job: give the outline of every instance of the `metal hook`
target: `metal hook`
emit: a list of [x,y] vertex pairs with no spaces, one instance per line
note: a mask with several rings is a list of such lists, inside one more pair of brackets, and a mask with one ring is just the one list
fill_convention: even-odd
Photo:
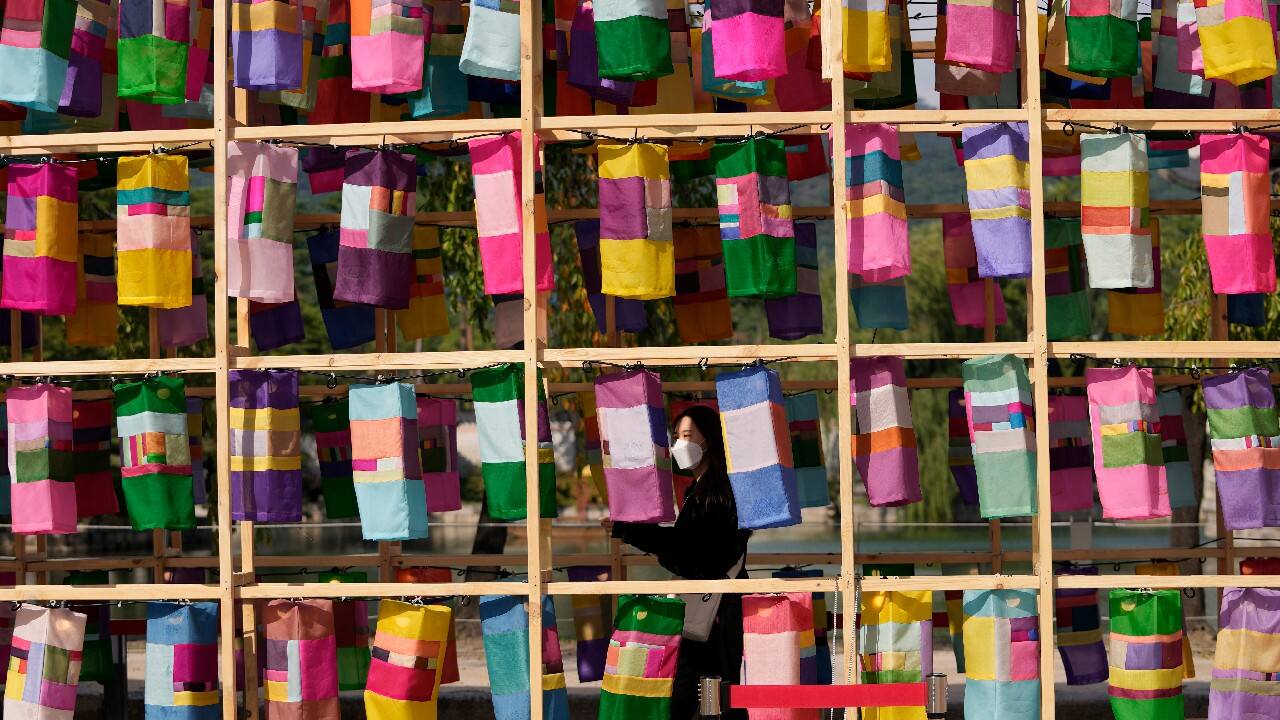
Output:
[[329,373],[329,379],[327,383],[327,388],[331,390],[336,389],[338,382],[337,378],[336,373]]
[[1065,136],[1070,137],[1074,135],[1076,130],[1074,124],[1069,121],[1063,124],[1062,131]]

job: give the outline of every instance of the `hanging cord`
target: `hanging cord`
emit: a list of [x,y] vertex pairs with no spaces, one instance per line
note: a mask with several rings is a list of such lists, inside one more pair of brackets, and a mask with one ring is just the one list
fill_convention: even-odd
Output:
[[[78,385],[106,383],[113,386],[121,379],[115,374],[86,375],[67,377],[59,377],[48,375],[26,376],[5,374],[0,376],[0,381],[28,381],[32,384],[54,384],[71,386]],[[194,373],[200,371],[170,370],[155,370],[135,374],[140,375],[142,379],[151,379],[163,376],[174,376],[190,372]],[[120,371],[119,374],[127,374],[127,371]]]
[[[593,366],[600,367],[612,367],[626,370],[645,369],[645,364],[639,361],[630,363],[618,363],[602,360],[583,360],[582,365],[582,370],[590,370]],[[756,367],[762,367],[770,364],[781,363],[798,359],[797,356],[785,356],[776,358],[758,358],[753,361],[741,364],[743,368]],[[709,369],[711,364],[709,358],[703,357],[696,363],[664,364],[657,367],[664,368],[680,368],[699,369],[705,371]]]
[[38,162],[42,164],[72,164],[98,162],[115,162],[124,157],[136,157],[140,155],[154,155],[170,153],[201,145],[209,145],[211,141],[195,141],[171,147],[160,145],[154,146],[151,150],[144,153],[120,153],[111,155],[83,156],[78,156],[74,158],[57,158],[50,155],[8,155],[0,159],[0,167],[23,163]]
[[[1280,362],[1274,361],[1257,361],[1246,364],[1233,363],[1228,365],[1172,365],[1142,364],[1143,368],[1183,371],[1190,373],[1193,378],[1199,378],[1205,371],[1238,372],[1252,368],[1275,368]],[[1121,358],[1110,358],[1098,357],[1077,353],[1071,353],[1070,359],[1079,361],[1092,360],[1098,363],[1118,368],[1126,364],[1136,365],[1135,361]]]
[[417,142],[393,143],[382,143],[374,145],[339,145],[331,143],[320,143],[301,140],[263,139],[258,143],[287,147],[305,148],[309,147],[328,148],[333,150],[350,149],[379,150],[397,150],[409,148],[416,148],[429,151],[431,145],[445,144],[450,149],[456,149],[461,147],[463,143],[469,140],[490,137],[499,137],[511,135],[514,131],[497,131],[495,132],[479,133],[446,139]]
[[345,374],[330,372],[307,370],[296,370],[300,374],[324,377],[328,379],[327,387],[332,390],[337,388],[339,380],[345,380],[361,384],[386,384],[408,380],[417,380],[456,374],[459,380],[466,378],[468,374],[475,371],[496,368],[505,365],[505,363],[494,363],[482,366],[431,371],[416,374],[404,375],[387,375],[379,374],[373,377],[367,375]]
[[[808,127],[808,124],[799,124],[772,131],[752,131],[749,125],[747,133],[738,135],[689,136],[661,138],[659,139],[673,143],[680,142],[698,144],[713,142],[731,143],[744,142],[753,138],[761,139],[775,137]],[[568,132],[576,133],[590,140],[606,140],[622,144],[631,145],[651,142],[650,138],[636,134],[631,137],[614,136],[591,130],[575,129],[568,129]],[[820,126],[824,131],[830,128],[829,124],[824,124]]]

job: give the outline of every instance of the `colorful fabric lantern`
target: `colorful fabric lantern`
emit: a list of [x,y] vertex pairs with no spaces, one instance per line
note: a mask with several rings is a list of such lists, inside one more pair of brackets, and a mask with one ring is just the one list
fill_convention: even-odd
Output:
[[[453,569],[442,567],[410,567],[397,569],[395,579],[399,583],[440,583],[447,584],[453,581]],[[457,644],[455,628],[456,622],[456,610],[450,616],[446,640],[446,647],[439,670],[441,684],[455,683],[460,681],[457,657]],[[453,610],[453,603],[445,601],[444,605]]]
[[315,107],[308,120],[314,124],[369,122],[371,95],[352,88],[351,11],[349,0],[331,0],[323,45]]
[[422,0],[350,0],[351,89],[372,93],[392,94],[412,92],[422,89],[424,48],[429,24]]
[[302,515],[302,485],[298,372],[293,370],[232,370],[229,376],[230,398],[232,518],[238,521],[274,522],[300,522]]
[[1196,36],[1201,46],[1204,78],[1222,79],[1237,87],[1273,76],[1277,69],[1274,28],[1271,19],[1269,4],[1260,0],[1195,0]]
[[186,98],[192,8],[190,0],[181,0],[177,2],[153,3],[129,1],[119,3],[118,80],[118,98],[131,99],[153,104],[171,105],[184,103]]
[[598,57],[598,73],[600,78],[633,81],[649,80],[672,74],[674,70],[672,58],[667,8],[664,0],[593,0],[593,10]]
[[[491,295],[523,293],[522,256],[522,238],[523,218],[521,153],[519,132],[493,137],[474,138],[468,141],[475,187],[477,232],[486,292]],[[544,292],[555,289],[549,233],[546,223],[545,198],[542,191],[540,152],[535,148],[535,280],[537,291]]]
[[503,4],[498,2],[488,2],[471,6],[459,66],[462,72],[471,76],[514,82],[520,80],[520,28],[518,3]]
[[[985,327],[987,319],[986,284],[979,275],[977,255],[969,213],[945,213],[942,217],[944,256],[948,294],[954,318],[958,325],[973,327]],[[999,286],[995,285],[992,289],[993,324],[999,326],[1007,322],[1007,312],[1004,298]]]
[[42,383],[35,385],[10,387],[6,392],[8,456],[13,514],[13,532],[20,534],[63,534],[75,532],[77,514],[73,446],[71,388]]
[[76,279],[76,311],[66,317],[66,337],[68,344],[89,347],[108,347],[116,344],[118,337],[118,310],[116,301],[115,265],[114,256],[115,236],[111,234],[87,233],[80,235]]
[[883,71],[851,76],[846,82],[846,97],[856,109],[889,109],[913,105],[918,99],[914,82],[914,68],[908,45],[903,38],[909,39],[909,16],[906,11],[906,0],[889,0],[886,7],[888,19],[889,37],[889,52],[892,59],[890,67]]
[[911,271],[906,205],[903,183],[898,130],[894,126],[882,124],[847,124],[845,128],[846,142],[846,209],[848,221],[849,272],[858,274],[868,281],[881,282],[908,275]]
[[[785,593],[770,595],[742,595],[743,617],[743,662],[742,685],[796,685],[801,683],[802,652],[813,653],[813,601],[810,593]],[[749,709],[748,714],[752,720],[818,720],[819,709],[779,709]]]
[[308,406],[308,414],[314,434],[326,519],[333,520],[359,516],[353,480],[349,404],[348,398],[339,398]]
[[593,99],[620,105],[630,105],[637,85],[630,81],[602,78],[599,73],[599,61],[592,0],[579,0],[570,28],[567,82],[571,87],[587,92]]
[[743,81],[763,81],[784,76],[787,71],[783,10],[783,4],[764,0],[753,0],[743,3],[731,3],[722,1],[715,6],[715,30],[711,42],[715,60],[715,75],[720,78]]
[[402,338],[407,341],[441,336],[450,333],[444,291],[444,278],[439,227],[414,226],[412,248],[414,268],[414,278],[410,288],[409,309],[395,313],[396,321]]
[[321,599],[296,600],[278,599],[267,603],[262,611],[261,621],[265,637],[265,663],[263,684],[266,716],[269,720],[335,720],[340,717],[333,601]]
[[791,526],[800,523],[800,508],[782,395],[781,382],[776,371],[762,365],[756,365],[739,371],[719,373],[716,377],[716,392],[724,437],[728,473],[736,503],[739,527],[754,529]]
[[1177,4],[1176,15],[1178,48],[1177,49],[1177,63],[1180,71],[1203,77],[1204,66],[1203,61],[1203,55],[1197,25],[1197,10],[1194,0],[1176,0]]
[[1028,128],[1026,123],[996,123],[962,130],[964,163],[973,233],[977,252],[980,277],[1025,277],[1031,274],[1030,217],[1030,188],[1028,172]]
[[[471,373],[470,378],[475,406],[477,429],[480,439],[481,466],[490,517],[507,520],[526,518],[526,495],[525,440],[528,430],[524,427],[523,396],[524,378],[522,365],[504,364]],[[553,518],[557,512],[555,497],[555,471],[550,429],[542,387],[539,382],[537,430],[540,517]]]
[[[266,303],[283,303],[294,299],[293,264],[293,237],[298,168],[298,149],[263,143],[233,142],[228,145],[227,167],[228,271],[228,295]],[[275,0],[251,4],[255,8],[269,8],[286,4]],[[237,8],[250,7],[244,3],[235,2]]]
[[1280,593],[1272,589],[1250,588],[1224,588],[1222,597],[1209,700],[1209,719],[1214,720],[1229,720],[1233,718],[1274,717],[1280,714],[1280,697],[1268,692],[1273,677],[1280,672],[1277,649],[1280,638]]
[[271,304],[249,301],[249,316],[250,334],[257,349],[262,352],[273,350],[305,339],[305,334],[300,305],[296,299],[287,302]]
[[186,408],[189,448],[189,453],[192,465],[192,478],[193,500],[194,504],[204,504],[208,502],[208,493],[203,462],[204,458],[203,440],[204,436],[204,401],[197,397],[191,397],[186,399]]
[[[947,0],[938,0],[934,61],[935,71],[934,86],[939,93],[960,96],[990,96],[999,93],[1002,75],[948,60],[948,54],[961,55],[980,64],[1004,60],[1006,55],[1003,49],[1004,32],[1002,26],[1005,14],[993,4],[966,4],[963,17],[958,12],[954,24],[961,30],[954,41],[951,37],[952,14]],[[998,37],[990,36],[991,42],[980,47],[971,40],[969,33],[979,33],[979,37],[991,31],[1000,32]],[[1016,49],[1016,39],[1010,35],[1009,41]]]
[[302,157],[301,168],[307,173],[310,190],[313,195],[341,191],[343,182],[347,149],[340,147],[313,147],[307,149]]
[[965,715],[972,717],[987,715],[1002,720],[1032,720],[1040,716],[1039,637],[1036,593],[1028,590],[965,590],[963,594],[963,627],[965,659]]
[[1218,294],[1271,293],[1276,291],[1276,273],[1269,226],[1270,175],[1269,170],[1270,144],[1265,136],[1250,133],[1200,134],[1203,232],[1209,264],[1213,292]]
[[1164,309],[1162,289],[1159,230],[1158,219],[1151,218],[1153,286],[1149,288],[1114,290],[1107,290],[1108,306],[1108,332],[1141,336],[1164,334]]
[[1193,0],[1162,0],[1159,6],[1160,17],[1154,42],[1155,66],[1151,97],[1153,106],[1159,108],[1190,107],[1210,107],[1213,85],[1203,77],[1203,63],[1195,22],[1195,9]]
[[984,0],[976,3],[957,2],[953,1],[945,4],[945,14],[947,31],[944,58],[946,62],[991,73],[1006,73],[1014,71],[1017,46],[1017,15],[1014,5],[993,0]]
[[797,286],[795,295],[765,300],[765,308],[770,337],[785,340],[795,340],[823,332],[823,313],[818,263],[817,232],[815,223],[795,223]]
[[221,717],[218,666],[219,607],[217,602],[175,603],[171,602],[148,602],[147,607],[146,640],[146,669],[144,699],[147,715],[153,717],[198,720],[216,720]]
[[88,517],[120,512],[115,490],[115,474],[112,469],[111,452],[112,421],[115,416],[111,399],[73,401],[71,417],[73,462],[77,517]]
[[1081,227],[1085,249],[1088,259],[1090,288],[1150,288],[1154,282],[1151,260],[1151,231],[1149,223],[1147,136],[1125,133],[1088,134],[1081,139]]
[[[575,235],[582,267],[582,281],[599,333],[603,335],[608,334],[606,296],[601,292],[603,283],[600,244],[600,220],[584,220],[574,223]],[[618,298],[613,298],[615,329],[622,332],[641,332],[649,327],[643,301]],[[672,263],[674,269],[674,251]]]
[[676,295],[674,306],[677,328],[681,341],[687,344],[699,344],[714,340],[732,338],[733,326],[726,285],[726,278],[721,243],[715,228],[705,227],[681,227],[675,231],[676,281]]
[[443,605],[413,605],[393,600],[380,601],[367,684],[364,693],[365,713],[371,718],[435,718],[442,670],[453,610]]
[[795,242],[783,140],[779,138],[762,138],[752,137],[742,142],[715,146],[713,153],[716,165],[716,182],[728,293],[729,297],[781,297],[796,294]]
[[1197,507],[1199,503],[1195,497],[1193,476],[1189,459],[1183,414],[1184,410],[1184,403],[1181,391],[1174,389],[1158,392],[1156,399],[1162,445],[1162,455],[1164,462],[1167,480],[1169,500],[1171,509],[1183,507]]
[[[609,646],[608,629],[613,626],[613,600],[607,595],[572,595],[573,620],[576,642],[577,668],[579,683],[600,681],[604,675]],[[567,568],[569,582],[607,581],[612,578],[609,567],[577,566]]]
[[963,390],[953,389],[948,392],[948,464],[962,502],[967,505],[976,505],[979,501],[977,480],[973,457],[973,450],[969,436],[965,398]]
[[461,509],[460,487],[457,442],[457,404],[455,400],[424,397],[417,397],[419,452],[428,512],[443,512]]
[[261,101],[274,103],[309,113],[314,110],[320,69],[324,48],[323,40],[327,27],[330,0],[300,0],[301,30],[299,82],[294,88],[284,88],[276,92],[264,91],[258,96]]
[[[311,236],[307,242],[321,314],[331,346],[335,350],[346,349],[372,342],[374,338],[374,306],[334,300],[334,288],[337,280],[340,249],[339,231],[331,231]],[[410,298],[411,307],[416,298]]]
[[[862,682],[870,684],[921,682],[932,672],[933,630],[932,593],[928,591],[900,592],[864,592],[861,597],[860,618],[862,633],[858,650],[862,659]],[[892,707],[864,709],[866,720],[913,720],[924,716],[923,707]]]
[[596,410],[602,442],[605,481],[607,485],[610,517],[614,522],[637,522],[652,523],[669,522],[675,519],[670,450],[665,420],[661,381],[657,374],[643,369],[598,375],[595,381]]
[[1012,355],[992,355],[968,360],[962,365],[968,426],[977,478],[981,515],[985,518],[1032,516],[1037,512],[1034,419],[1031,389],[1024,360]]
[[784,396],[784,409],[787,417],[791,441],[791,450],[797,481],[799,507],[826,507],[831,501],[823,450],[817,393],[804,393]]
[[1110,649],[1109,653],[1110,675],[1108,692],[1112,710],[1118,720],[1130,720],[1184,716],[1182,652],[1183,637],[1181,591],[1177,589],[1153,590],[1112,589],[1110,593]]
[[599,248],[602,278],[601,292],[621,298],[655,299],[674,295],[674,246],[672,232],[670,176],[666,146],[648,143],[625,145],[602,145],[598,147],[600,230]]
[[1132,77],[1139,69],[1141,57],[1136,3],[1122,3],[1107,6],[1082,0],[1068,1],[1065,25],[1069,53],[1068,66],[1072,72],[1099,78]]
[[685,616],[685,605],[682,599],[656,596],[620,596],[615,627],[610,639],[600,697],[599,720],[632,720],[636,718],[670,718],[671,697]]
[[890,20],[888,10],[889,0],[842,0],[842,27],[844,54],[843,70],[847,74],[856,73],[860,74],[884,72],[892,69],[894,61],[890,40]]
[[[827,604],[824,592],[816,592],[811,595],[812,619],[810,625],[813,631],[814,644],[810,647],[806,636],[802,634],[800,638],[800,684],[831,684],[832,678],[831,656],[828,638],[828,619]],[[774,572],[772,576],[778,578],[818,578],[824,576],[821,569],[803,569],[785,568]]]
[[344,179],[338,269],[333,292],[334,299],[394,309],[409,308],[410,287],[414,276],[414,259],[412,253],[412,237],[416,211],[416,162],[414,156],[390,150],[361,151],[351,149],[347,155]]
[[1259,367],[1205,378],[1202,383],[1209,424],[1210,440],[1219,500],[1225,527],[1230,530],[1280,526],[1280,511],[1270,499],[1280,478],[1280,432],[1269,370]]
[[1093,507],[1093,449],[1089,421],[1089,403],[1085,396],[1075,395],[1052,395],[1049,406],[1051,512],[1067,512],[1089,510]]
[[881,283],[866,281],[859,275],[851,274],[849,279],[850,299],[858,325],[862,329],[885,329],[906,330],[909,325],[909,314],[904,277]]
[[8,670],[4,691],[4,716],[12,718],[27,718],[31,720],[69,720],[75,714],[77,686],[81,672],[87,615],[64,608],[45,608],[23,603],[17,610],[12,633]]
[[408,95],[409,114],[412,119],[438,118],[449,117],[465,112],[468,106],[467,76],[460,69],[460,61],[467,30],[462,14],[461,3],[457,0],[437,0],[428,6],[430,29],[425,47],[423,90]]
[[118,301],[120,305],[137,305],[162,308],[183,308],[192,304],[192,255],[188,161],[185,155],[152,155],[121,157],[117,164],[117,227]]
[[[1179,564],[1172,562],[1158,562],[1154,563],[1134,565],[1134,574],[1141,576],[1152,576],[1175,577],[1181,574]],[[1191,679],[1196,677],[1192,647],[1187,631],[1186,619],[1184,608],[1182,626],[1182,670],[1184,679]]]
[[8,165],[7,204],[4,231],[3,275],[5,280],[0,297],[0,307],[49,315],[71,315],[76,309],[76,283],[78,199],[77,172],[73,166],[54,163]]
[[120,440],[122,485],[127,508],[134,529],[189,529],[195,526],[192,490],[192,473],[184,381],[181,377],[162,376],[135,382],[118,384],[113,387],[117,430]]
[[169,309],[160,309],[157,313],[157,323],[161,347],[171,348],[191,346],[209,337],[208,301],[203,279],[200,255],[196,251],[198,247],[197,238],[193,236],[192,243],[193,250],[191,258],[191,304],[185,307]]
[[[367,602],[362,600],[348,601],[334,602],[335,634],[337,649],[339,690],[364,690],[371,661],[369,630],[369,614]],[[364,572],[327,572],[319,574],[319,581],[333,583],[362,583],[368,581]]]
[[303,30],[300,0],[236,0],[232,3],[230,44],[234,62],[234,83],[236,87],[252,90],[267,91],[300,89],[303,82]]
[[1090,368],[1086,370],[1090,422],[1094,449],[1093,465],[1098,481],[1099,498],[1106,518],[1125,519],[1147,519],[1170,516],[1170,510],[1156,406],[1154,378],[1150,368],[1125,367],[1121,368]]
[[874,507],[899,506],[921,501],[918,460],[903,359],[899,357],[852,358],[850,375],[852,390],[851,403],[854,407],[856,433],[852,439],[852,450],[855,466],[866,487],[868,500]]
[[364,540],[404,540],[426,538],[428,533],[426,497],[416,443],[418,435],[417,412],[413,384],[393,383],[382,385],[353,385],[349,391],[349,403],[353,477]]
[[[1084,685],[1105,682],[1108,677],[1107,652],[1102,637],[1100,613],[1096,589],[1078,588],[1060,588],[1055,590],[1055,639],[1069,685]],[[1098,568],[1089,566],[1081,567],[1068,566],[1055,571],[1055,575],[1098,576]]]
[[1045,229],[1047,337],[1052,340],[1086,336],[1091,332],[1091,304],[1087,290],[1084,248],[1080,220],[1073,218],[1045,218]]
[[713,19],[710,5],[704,5],[702,27],[691,31],[691,48],[695,63],[694,72],[696,87],[695,92],[701,97],[695,100],[695,106],[706,104],[708,110],[723,101],[736,102],[753,101],[761,99],[768,93],[768,84],[764,81],[738,81],[717,76],[713,49],[715,44],[713,31]]
[[0,100],[50,113],[58,111],[67,76],[77,10],[75,0],[54,0],[50,2],[35,2],[28,0],[11,0],[0,11],[0,66],[9,70],[0,77]]
[[[487,594],[481,598],[479,609],[491,693],[496,720],[521,720],[530,718],[529,621],[525,597]],[[544,596],[541,608],[543,675],[541,689],[544,719],[549,720],[568,720],[568,701],[552,597]]]

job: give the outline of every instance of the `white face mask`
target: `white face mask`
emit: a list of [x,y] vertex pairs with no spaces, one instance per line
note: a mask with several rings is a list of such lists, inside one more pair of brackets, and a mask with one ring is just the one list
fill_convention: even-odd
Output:
[[671,448],[671,456],[679,468],[685,470],[689,470],[697,466],[703,458],[704,450],[702,446],[684,439],[677,439]]

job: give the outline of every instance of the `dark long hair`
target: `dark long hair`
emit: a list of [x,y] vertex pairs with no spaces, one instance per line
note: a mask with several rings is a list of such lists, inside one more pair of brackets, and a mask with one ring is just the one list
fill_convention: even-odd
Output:
[[733,503],[733,497],[731,487],[728,481],[726,452],[719,412],[705,405],[693,405],[684,410],[675,420],[672,427],[677,427],[684,418],[689,418],[704,438],[706,443],[704,454],[709,463],[708,469],[701,480],[694,484],[693,493],[702,494],[710,501]]

